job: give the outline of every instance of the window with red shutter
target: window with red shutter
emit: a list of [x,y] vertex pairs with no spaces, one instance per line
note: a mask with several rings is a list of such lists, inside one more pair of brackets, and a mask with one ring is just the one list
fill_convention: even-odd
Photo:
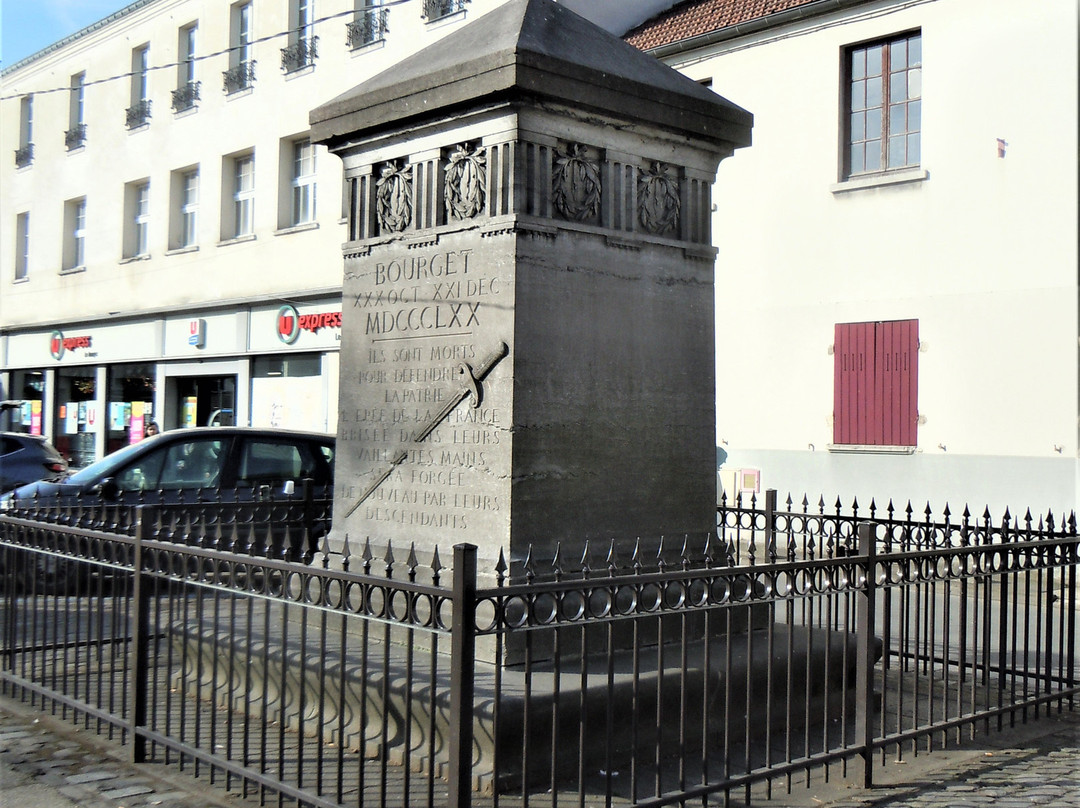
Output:
[[834,356],[834,445],[896,446],[917,446],[918,320],[880,322],[844,323],[835,325]]

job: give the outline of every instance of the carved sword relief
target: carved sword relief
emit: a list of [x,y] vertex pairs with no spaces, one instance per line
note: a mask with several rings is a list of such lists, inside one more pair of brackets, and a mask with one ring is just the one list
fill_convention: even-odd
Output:
[[509,350],[506,342],[500,342],[497,348],[490,354],[475,368],[464,362],[459,363],[458,370],[463,382],[461,388],[451,396],[442,409],[428,420],[426,424],[411,436],[409,443],[392,458],[389,465],[372,481],[346,513],[345,518],[351,516],[364,501],[374,492],[407,457],[407,447],[422,443],[450,414],[463,400],[472,396],[472,408],[479,408],[483,392],[481,383],[496,364],[509,354]]

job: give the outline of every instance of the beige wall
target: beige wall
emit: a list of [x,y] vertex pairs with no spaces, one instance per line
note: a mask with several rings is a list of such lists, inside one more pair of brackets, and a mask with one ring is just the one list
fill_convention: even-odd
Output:
[[[763,485],[836,493],[830,483],[850,486],[858,460],[822,457],[832,440],[833,325],[842,322],[918,318],[920,338],[918,454],[967,457],[1001,488],[1038,501],[1049,480],[1076,505],[1077,412],[1077,5],[1071,0],[1018,4],[1009,0],[931,0],[871,3],[860,14],[831,15],[666,60],[692,77],[711,80],[716,91],[755,114],[754,145],[720,165],[713,238],[718,246],[718,433],[733,466],[763,464]],[[922,181],[844,191],[838,182],[842,56],[844,46],[919,28],[923,38]],[[906,483],[921,474],[919,463],[897,458],[878,479]],[[1044,460],[1048,476],[1012,481],[1018,458]],[[981,482],[969,478],[967,488],[976,499]],[[1008,142],[1004,159],[997,155],[997,138]],[[815,463],[793,456],[818,451]],[[860,468],[883,468],[868,459]]]

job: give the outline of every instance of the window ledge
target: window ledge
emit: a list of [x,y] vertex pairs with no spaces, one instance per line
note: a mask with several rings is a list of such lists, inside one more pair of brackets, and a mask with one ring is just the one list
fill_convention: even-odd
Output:
[[425,25],[429,28],[434,28],[444,24],[451,24],[462,19],[466,16],[466,9],[463,7],[460,9],[433,19],[425,20]]
[[220,240],[217,246],[227,246],[241,243],[252,242],[256,240],[256,234],[251,234]]
[[917,168],[878,174],[852,177],[842,182],[836,183],[830,186],[830,191],[835,194],[872,188],[926,181],[929,177],[929,173],[926,169]]
[[196,252],[199,250],[198,245],[192,245],[190,246],[183,247],[167,250],[165,253],[166,256],[178,255]]
[[277,236],[287,235],[300,232],[315,230],[319,228],[319,222],[306,222],[301,224],[293,225],[274,231],[274,235]]
[[184,118],[194,115],[198,112],[199,106],[193,104],[192,106],[179,110],[174,110],[173,116],[174,120]]
[[313,73],[315,69],[315,63],[313,62],[290,71],[285,72],[284,75],[286,81]]
[[836,444],[828,444],[826,448],[829,452],[836,453],[871,454],[906,455],[911,455],[915,454],[917,450],[917,446],[911,446]]
[[122,265],[135,262],[151,260],[151,256],[148,254],[143,254],[141,255],[129,256],[121,259],[118,263]]
[[29,283],[30,277],[27,275],[22,277],[14,278],[12,282],[14,284],[22,284]]
[[74,267],[61,269],[59,273],[61,276],[70,275],[81,273],[86,271],[86,266],[84,265]]
[[248,87],[237,90],[230,93],[226,91],[225,97],[227,101],[231,101],[240,98],[249,96],[253,94],[253,86],[248,86]]
[[351,49],[350,53],[354,56],[380,49],[386,46],[385,38],[379,38],[379,39],[360,45]]

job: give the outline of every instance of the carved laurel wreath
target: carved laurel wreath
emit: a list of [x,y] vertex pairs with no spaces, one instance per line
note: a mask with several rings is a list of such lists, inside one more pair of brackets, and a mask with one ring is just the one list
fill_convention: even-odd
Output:
[[412,217],[412,166],[399,168],[396,161],[391,161],[382,166],[380,179],[376,181],[377,213],[380,228],[389,232],[400,232],[410,225]]
[[601,181],[599,168],[596,163],[588,159],[586,145],[578,143],[572,145],[564,152],[561,148],[557,151],[553,175],[553,202],[556,209],[564,218],[576,221],[584,221],[595,217],[599,209],[601,194]]
[[662,234],[676,229],[680,211],[679,183],[670,166],[653,161],[648,170],[642,170],[638,181],[639,211],[639,219],[646,231],[656,234]]
[[472,148],[467,144],[460,144],[450,156],[446,168],[444,190],[444,197],[447,209],[455,218],[464,220],[475,217],[484,209],[486,198],[486,184],[487,178],[486,155],[479,147]]

